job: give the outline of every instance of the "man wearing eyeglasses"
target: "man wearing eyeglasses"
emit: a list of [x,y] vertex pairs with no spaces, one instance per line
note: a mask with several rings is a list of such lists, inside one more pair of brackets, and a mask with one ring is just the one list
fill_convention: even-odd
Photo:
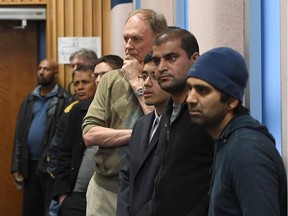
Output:
[[126,159],[126,162],[119,175],[119,184],[117,210],[117,216],[134,215],[147,215],[149,208],[149,204],[152,196],[154,185],[154,180],[158,172],[160,165],[160,158],[154,154],[157,148],[160,126],[159,126],[161,117],[163,112],[164,106],[169,97],[168,93],[161,89],[156,79],[155,72],[156,67],[155,66],[152,57],[152,53],[149,53],[144,60],[144,68],[142,72],[138,77],[143,80],[143,95],[145,104],[149,106],[154,106],[155,110],[143,117],[137,120],[133,129]]
[[95,80],[96,84],[96,88],[98,86],[99,82],[104,74],[112,69],[118,69],[122,67],[123,63],[123,59],[120,57],[116,55],[106,55],[101,57],[97,60],[97,62],[94,71]]
[[86,191],[91,177],[94,171],[94,161],[93,157],[98,147],[96,146],[86,147],[82,139],[82,121],[91,103],[98,84],[102,76],[109,71],[116,69],[121,68],[123,64],[123,59],[115,55],[107,55],[99,58],[94,69],[88,66],[81,66],[73,72],[73,83],[77,98],[80,102],[69,109],[65,130],[62,138],[60,138],[58,150],[59,154],[57,167],[55,175],[56,177],[52,197],[59,202],[60,206],[58,215],[77,216],[86,216]]

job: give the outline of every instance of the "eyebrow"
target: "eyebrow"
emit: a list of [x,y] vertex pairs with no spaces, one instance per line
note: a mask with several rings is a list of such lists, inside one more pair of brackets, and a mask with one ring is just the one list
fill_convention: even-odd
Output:
[[165,54],[161,57],[162,56],[153,56],[152,59],[154,60],[155,59],[166,58],[172,56],[179,56],[179,54],[175,52],[170,52]]
[[172,56],[179,56],[179,54],[174,52],[171,52],[166,54],[165,53],[164,58],[167,57],[165,58]]

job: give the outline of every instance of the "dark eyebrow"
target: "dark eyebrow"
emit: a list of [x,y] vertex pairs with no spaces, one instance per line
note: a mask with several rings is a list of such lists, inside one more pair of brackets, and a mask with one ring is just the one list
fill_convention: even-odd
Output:
[[179,56],[179,54],[174,52],[172,52],[165,54],[164,57],[165,58],[173,56]]

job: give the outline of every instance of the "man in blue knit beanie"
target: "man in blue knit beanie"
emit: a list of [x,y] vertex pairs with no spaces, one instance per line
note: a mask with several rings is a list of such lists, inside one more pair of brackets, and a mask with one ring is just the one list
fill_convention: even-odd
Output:
[[275,146],[275,140],[266,127],[250,116],[249,112],[242,104],[244,92],[248,78],[248,71],[243,57],[236,51],[230,48],[224,47],[219,47],[211,50],[201,55],[191,68],[188,74],[187,85],[189,90],[187,100],[188,108],[192,123],[204,126],[206,129],[215,140],[215,157],[214,161],[210,192],[209,216],[221,216],[226,215],[243,216],[267,216],[287,216],[287,186],[286,175],[282,159]]

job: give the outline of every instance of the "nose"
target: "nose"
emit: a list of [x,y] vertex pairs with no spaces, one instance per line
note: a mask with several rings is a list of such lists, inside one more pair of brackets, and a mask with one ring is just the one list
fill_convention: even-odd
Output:
[[133,48],[132,41],[131,39],[126,39],[128,40],[124,41],[124,45],[125,51],[126,49],[129,50]]
[[192,104],[196,104],[197,103],[197,99],[196,95],[195,90],[191,89],[189,90],[188,91],[188,95],[186,100],[187,104],[191,105]]
[[78,90],[84,89],[84,85],[81,81],[78,86]]
[[38,70],[38,73],[39,75],[44,73],[44,68],[40,67]]
[[157,67],[158,70],[156,70],[160,73],[168,70],[168,66],[165,60],[166,59],[160,59],[159,64]]
[[145,87],[152,86],[152,81],[149,75],[146,80],[145,80],[143,84],[144,86]]
[[101,78],[101,77],[102,76],[98,75],[95,81],[97,85],[98,85],[98,83],[100,82]]

